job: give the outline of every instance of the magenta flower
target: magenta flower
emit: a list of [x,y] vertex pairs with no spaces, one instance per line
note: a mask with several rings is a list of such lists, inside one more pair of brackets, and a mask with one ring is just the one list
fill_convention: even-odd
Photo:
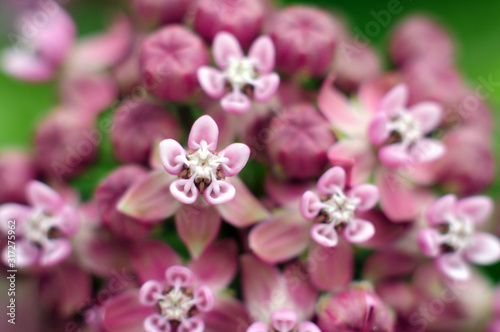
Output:
[[469,278],[471,272],[465,261],[469,261],[478,264],[485,265],[494,263],[500,260],[500,240],[492,234],[476,231],[476,226],[483,224],[491,214],[494,205],[490,198],[482,196],[475,196],[457,200],[455,195],[450,194],[440,198],[429,206],[426,212],[426,218],[430,226],[420,230],[418,236],[418,243],[421,250],[426,256],[435,258],[435,262],[438,269],[450,278],[461,280]]
[[[27,199],[31,206],[10,203],[0,206],[0,232],[11,235],[10,231],[14,225],[16,241],[16,265],[20,268],[39,265],[46,267],[55,265],[68,258],[72,251],[72,245],[69,238],[77,233],[80,225],[80,220],[75,208],[65,203],[60,194],[43,183],[36,181],[31,181],[26,188]],[[2,260],[6,265],[9,261],[9,253],[6,246],[2,253]]]
[[190,133],[188,142],[189,150],[185,150],[177,141],[170,139],[165,140],[160,143],[160,155],[162,163],[167,172],[173,175],[177,175],[179,179],[174,181],[170,186],[170,191],[175,198],[185,204],[194,204],[201,193],[210,205],[216,205],[228,202],[234,198],[236,190],[225,178],[237,175],[247,163],[250,153],[249,147],[241,143],[232,144],[222,151],[216,152],[219,130],[215,121],[207,115],[201,117],[194,123]]
[[211,97],[215,99],[221,99],[221,107],[228,112],[240,114],[250,111],[252,97],[259,102],[266,102],[274,96],[278,88],[280,80],[279,76],[272,71],[275,64],[275,51],[273,43],[268,36],[261,36],[251,46],[247,57],[245,57],[238,41],[232,34],[225,32],[220,32],[214,37],[213,48],[213,57],[220,70],[205,66],[201,67],[198,71],[198,80],[203,90]]
[[375,229],[371,222],[356,217],[357,212],[369,210],[375,206],[379,198],[379,192],[376,186],[369,184],[361,184],[351,187],[347,185],[347,176],[345,170],[340,167],[333,167],[323,174],[318,181],[317,185],[317,189],[321,197],[311,191],[305,192],[301,199],[300,210],[303,217],[309,220],[315,220],[316,222],[310,229],[311,236],[318,244],[328,247],[333,247],[337,245],[338,241],[338,234],[341,233],[346,240],[352,243],[357,243],[369,240],[375,234]]

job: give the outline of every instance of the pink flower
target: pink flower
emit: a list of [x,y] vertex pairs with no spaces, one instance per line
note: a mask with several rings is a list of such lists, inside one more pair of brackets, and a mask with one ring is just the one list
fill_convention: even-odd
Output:
[[174,181],[170,186],[170,191],[175,198],[185,204],[192,204],[197,201],[201,193],[207,202],[212,205],[222,204],[232,200],[236,194],[234,186],[225,180],[225,178],[237,175],[247,163],[250,155],[250,149],[245,144],[237,143],[232,144],[222,151],[216,152],[219,133],[218,126],[210,116],[205,115],[201,117],[194,123],[190,133],[188,142],[189,150],[185,150],[177,141],[170,139],[165,140],[160,143],[160,155],[162,163],[167,172],[173,175],[177,175],[179,179]]
[[379,197],[379,191],[374,185],[368,184],[360,184],[350,188],[346,173],[342,167],[333,167],[323,174],[317,182],[317,189],[322,198],[312,191],[305,192],[301,199],[300,209],[302,216],[307,219],[317,221],[310,229],[312,238],[320,245],[328,247],[333,247],[337,245],[338,241],[338,233],[341,233],[346,240],[352,243],[357,243],[369,240],[375,234],[375,228],[370,222],[356,217],[357,212],[370,210],[377,204]]
[[[38,266],[46,267],[55,265],[65,260],[72,253],[72,245],[69,238],[77,233],[80,226],[80,220],[75,208],[65,203],[60,194],[43,183],[36,181],[31,181],[26,188],[27,199],[31,206],[8,203],[0,206],[0,229],[3,234],[13,235],[10,231],[14,230],[16,241],[16,265],[20,268]],[[8,247],[5,247],[2,253],[2,261],[7,265],[12,258],[9,254]]]
[[[260,102],[266,102],[274,96],[279,86],[280,78],[276,73],[272,72],[275,62],[275,52],[273,43],[268,36],[261,36],[251,46],[247,57],[245,57],[238,41],[232,34],[225,32],[220,32],[214,37],[213,48],[213,57],[220,70],[205,66],[201,67],[198,71],[198,80],[203,90],[211,97],[215,99],[221,98],[221,105],[224,110],[231,113],[241,114],[249,111],[251,107],[251,97]],[[229,87],[229,91],[225,88]]]
[[429,206],[426,212],[426,218],[430,226],[420,230],[418,236],[418,243],[421,250],[426,256],[435,258],[436,265],[439,270],[450,278],[461,280],[468,279],[471,273],[465,261],[469,261],[477,264],[484,265],[492,264],[500,260],[500,240],[492,234],[476,231],[476,226],[483,224],[491,214],[494,205],[490,198],[483,196],[475,196],[457,200],[455,195],[450,194],[440,198]]

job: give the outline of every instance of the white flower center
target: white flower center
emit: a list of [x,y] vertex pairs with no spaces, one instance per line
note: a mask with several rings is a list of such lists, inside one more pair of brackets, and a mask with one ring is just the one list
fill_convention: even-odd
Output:
[[207,183],[217,178],[217,172],[221,164],[227,158],[220,158],[214,153],[208,150],[207,144],[204,140],[200,149],[188,155],[187,158],[186,164],[189,170],[188,177],[199,181],[206,180]]
[[158,303],[160,310],[160,314],[165,317],[170,321],[174,320],[179,322],[185,319],[189,318],[191,309],[196,305],[196,301],[193,298],[193,296],[188,294],[181,290],[177,290],[173,288],[158,301]]
[[321,202],[321,207],[323,212],[327,214],[328,217],[327,222],[331,223],[333,227],[334,226],[338,226],[347,223],[354,218],[356,209],[360,202],[358,198],[353,198],[349,197],[343,192],[339,190],[339,191],[330,197],[326,200]]
[[468,246],[470,242],[475,229],[472,221],[467,218],[459,218],[455,216],[448,216],[447,221],[448,223],[443,227],[447,228],[443,230],[443,242],[455,251],[460,251],[464,249]]
[[392,131],[398,132],[401,136],[404,143],[412,144],[417,140],[423,137],[422,130],[420,124],[409,112],[405,111],[400,111],[397,117],[389,123],[389,129]]
[[24,232],[24,237],[34,243],[42,245],[48,241],[49,241],[49,230],[53,227],[53,223],[51,217],[47,215],[40,210],[37,210],[26,222]]
[[224,73],[226,77],[233,87],[241,88],[247,84],[254,84],[257,73],[255,69],[255,65],[254,61],[248,58],[235,58],[233,57],[229,59],[229,63]]

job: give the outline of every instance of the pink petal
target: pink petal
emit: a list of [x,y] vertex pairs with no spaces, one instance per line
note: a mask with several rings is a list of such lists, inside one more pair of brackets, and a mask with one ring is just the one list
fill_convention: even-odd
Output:
[[158,296],[161,296],[165,289],[164,285],[160,282],[155,280],[149,280],[144,283],[141,287],[139,291],[138,297],[141,304],[149,306],[153,306],[157,304],[158,300]]
[[152,308],[140,305],[137,289],[130,289],[107,300],[103,304],[102,326],[106,331],[123,332],[135,332],[143,330],[144,320],[153,313]]
[[166,319],[159,314],[158,313],[154,313],[146,318],[144,321],[144,330],[147,332],[172,332],[170,324]]
[[301,323],[298,328],[298,332],[321,332],[321,331],[317,325],[311,322],[307,321]]
[[251,102],[249,98],[239,90],[234,90],[221,99],[221,107],[226,111],[230,113],[237,114],[242,114],[248,112],[251,108]]
[[359,219],[352,219],[348,224],[342,235],[343,235],[346,240],[352,243],[357,243],[364,242],[372,238],[375,233],[375,229],[373,225],[370,221]]
[[194,273],[197,283],[208,285],[215,293],[223,290],[230,284],[237,272],[237,265],[238,249],[236,243],[230,239],[226,239],[214,244],[210,246],[196,259],[194,259],[190,262],[189,267]]
[[380,209],[371,209],[371,210],[356,213],[356,218],[370,221],[370,223],[375,227],[375,234],[368,240],[362,243],[362,247],[372,247],[376,248],[380,247],[384,247],[398,239],[408,231],[411,226],[411,223],[402,223],[394,224]]
[[191,129],[188,141],[188,145],[191,150],[199,150],[202,146],[202,142],[206,142],[208,150],[213,151],[217,149],[218,138],[219,134],[219,130],[217,124],[211,117],[207,115],[203,115],[197,120],[196,120]]
[[50,213],[55,212],[63,206],[64,202],[60,194],[48,186],[40,182],[36,181],[31,181],[27,186],[26,193],[27,191],[27,198],[31,205],[44,211]]
[[203,285],[195,288],[193,292],[193,299],[197,301],[196,307],[202,312],[209,312],[214,306],[214,304],[215,300],[214,295],[210,287],[205,285]]
[[233,297],[228,295],[218,295],[215,300],[214,308],[209,313],[203,313],[203,317],[206,327],[206,332],[233,332],[239,329],[246,332],[245,328],[250,325],[250,319],[245,305]]
[[458,216],[463,217],[470,218],[475,224],[479,224],[483,223],[491,216],[493,212],[494,206],[492,199],[486,196],[474,196],[459,200],[455,207],[455,212]]
[[388,139],[390,135],[390,131],[388,127],[388,120],[387,115],[383,113],[379,113],[372,119],[369,125],[368,132],[368,137],[371,143],[375,145],[380,145]]
[[305,262],[295,261],[286,265],[283,272],[285,277],[288,294],[299,319],[299,321],[313,317],[317,300],[318,300],[318,292],[315,287],[311,283],[307,265]]
[[207,95],[215,99],[219,99],[224,95],[225,91],[225,77],[223,73],[216,69],[207,66],[203,66],[198,69],[197,73],[198,81],[200,85]]
[[273,264],[286,261],[301,254],[307,247],[309,243],[309,223],[304,220],[296,211],[281,211],[269,219],[262,222],[253,228],[250,232],[248,240],[250,247],[257,256],[266,262]]
[[280,78],[278,74],[274,73],[262,75],[255,80],[254,91],[254,99],[259,102],[264,103],[270,100],[276,93],[278,89],[280,82]]
[[238,40],[231,34],[223,31],[218,33],[214,38],[212,50],[213,54],[214,60],[218,67],[223,70],[228,66],[229,60],[231,58],[239,59],[244,57],[243,52],[240,46]]
[[[21,239],[16,242],[16,250],[15,254],[16,262],[16,266],[19,268],[29,267],[35,265],[39,258],[41,253],[39,248],[30,241],[26,239]],[[2,252],[2,259],[5,265],[9,265],[8,261],[9,257],[8,246],[5,246]]]
[[411,163],[411,157],[407,145],[400,143],[394,143],[382,147],[379,151],[378,155],[381,162],[390,167],[398,167],[407,165]]
[[176,177],[167,173],[162,170],[157,170],[149,173],[146,177],[142,178],[128,189],[117,204],[117,209],[122,213],[129,216],[144,222],[151,223],[155,223],[166,219],[174,214],[179,207],[179,202],[171,195],[170,186]]
[[468,260],[477,264],[484,265],[489,265],[495,263],[500,260],[500,240],[495,236],[491,234],[487,233],[480,232],[476,232],[473,236],[472,240],[467,249],[465,255]]
[[173,175],[178,175],[182,171],[187,160],[186,156],[186,152],[182,146],[176,141],[172,139],[166,139],[161,142],[159,146],[159,153],[161,161],[165,170],[169,173]]
[[224,175],[229,177],[237,175],[244,167],[248,161],[250,154],[250,148],[246,144],[238,143],[233,143],[217,154],[221,158],[226,158],[226,160],[221,163],[222,168],[222,172]]
[[175,215],[175,219],[177,230],[181,239],[185,243],[193,257],[198,257],[205,249],[209,245],[214,241],[218,234],[221,222],[221,219],[217,211],[212,207],[182,206]]
[[338,291],[344,288],[353,279],[354,267],[354,257],[352,249],[350,245],[344,241],[340,241],[337,246],[331,248],[327,248],[315,243],[312,244],[309,251],[307,260],[309,273],[311,277],[311,281],[318,290],[331,291]]
[[271,325],[278,331],[290,331],[297,326],[297,317],[296,313],[292,310],[286,309],[280,309],[275,311],[271,315]]
[[72,245],[70,241],[66,239],[54,239],[47,242],[44,247],[41,254],[40,259],[40,265],[45,266],[52,266],[57,264],[68,258],[71,253],[72,249]]
[[163,280],[165,272],[169,267],[181,264],[181,260],[175,250],[163,242],[152,240],[148,240],[136,244],[133,249],[132,254],[127,256],[140,282],[145,282],[149,280]]
[[321,202],[320,198],[312,191],[308,190],[303,195],[300,202],[300,211],[302,216],[308,220],[312,220],[316,218],[321,210],[321,206],[319,205]]
[[251,326],[247,328],[245,332],[270,332],[268,324],[267,324],[264,322],[256,322],[251,325]]
[[170,191],[173,197],[182,203],[187,204],[192,204],[198,199],[199,195],[199,191],[194,184],[190,179],[178,179],[173,182],[170,186]]
[[0,205],[0,231],[4,234],[8,234],[9,227],[15,227],[16,235],[21,236],[24,234],[24,228],[25,222],[29,219],[33,212],[32,208],[24,205],[13,203],[8,203]]
[[185,320],[184,320],[178,328],[177,332],[204,332],[205,328],[205,326],[204,322],[201,317],[197,316],[194,316],[190,318]]
[[317,183],[317,188],[320,194],[325,195],[332,195],[339,192],[343,192],[343,190],[346,184],[346,174],[345,170],[341,167],[335,166],[326,171],[319,179]]
[[204,197],[207,202],[212,205],[217,205],[229,202],[235,197],[236,191],[233,185],[228,182],[224,180],[215,180],[204,190]]
[[433,130],[438,127],[442,120],[443,112],[441,105],[434,102],[422,102],[415,104],[409,108],[411,114],[419,123],[421,129],[424,134],[427,134]]
[[378,188],[376,186],[369,184],[361,184],[353,187],[349,192],[349,197],[354,198],[358,198],[360,202],[357,206],[357,211],[364,211],[372,209],[377,203],[379,199],[380,195]]
[[266,219],[270,216],[269,212],[238,177],[234,177],[230,179],[231,184],[235,187],[236,193],[234,198],[230,201],[224,204],[216,205],[216,208],[224,220],[236,227],[241,228],[252,225],[259,221]]
[[441,251],[440,247],[442,242],[440,233],[436,229],[432,228],[424,228],[419,230],[418,235],[417,242],[418,240],[418,245],[423,254],[429,257],[435,257],[439,255]]
[[397,115],[399,110],[404,109],[408,101],[408,89],[406,85],[402,84],[398,84],[389,91],[382,99],[379,104],[378,109],[386,114],[390,117],[393,117]]
[[467,280],[470,276],[471,272],[469,267],[467,263],[463,259],[460,255],[456,254],[446,254],[437,258],[435,262],[437,267],[441,272],[447,276],[452,279],[459,280]]
[[248,57],[256,61],[256,67],[260,73],[267,73],[271,72],[274,68],[275,64],[275,49],[272,40],[269,36],[261,36],[256,39],[250,48],[248,53]]
[[423,164],[432,162],[442,157],[446,153],[446,148],[444,144],[440,141],[434,139],[424,138],[419,140],[415,143],[409,148],[410,157],[409,161],[413,164]]
[[80,228],[81,222],[80,217],[77,211],[71,206],[65,205],[59,212],[59,213],[51,218],[52,225],[67,236],[72,236],[76,234]]
[[456,196],[452,194],[449,194],[442,197],[430,204],[427,210],[425,215],[427,220],[430,225],[438,225],[444,223],[449,215],[450,217],[454,211],[454,207],[457,201]]
[[34,82],[40,82],[50,80],[55,74],[56,69],[52,64],[38,56],[20,50],[12,49],[8,49],[1,54],[1,68],[8,74],[19,79]]
[[310,229],[310,234],[314,241],[319,244],[325,247],[333,247],[337,245],[338,241],[338,235],[334,227],[329,224],[321,223],[319,224],[314,224]]
[[177,266],[172,266],[168,268],[165,272],[165,278],[168,284],[173,287],[189,287],[193,284],[194,280],[194,275],[190,269],[184,266],[176,265]]
[[371,145],[364,139],[347,139],[336,142],[331,147],[328,151],[328,160],[334,165],[352,165],[350,180],[351,184],[363,183],[369,180],[373,173],[374,167],[377,162],[376,158],[373,153]]

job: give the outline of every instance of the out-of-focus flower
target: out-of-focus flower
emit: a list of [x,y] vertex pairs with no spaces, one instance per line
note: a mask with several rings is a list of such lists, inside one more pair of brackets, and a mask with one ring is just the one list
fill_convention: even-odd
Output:
[[163,140],[160,144],[160,156],[164,167],[171,175],[176,175],[180,178],[173,182],[170,187],[172,195],[184,204],[192,204],[197,201],[200,194],[202,193],[207,203],[214,205],[225,203],[233,199],[236,193],[234,186],[225,180],[225,178],[237,175],[246,164],[250,155],[250,149],[245,144],[239,143],[232,144],[222,151],[216,152],[219,133],[218,126],[210,116],[204,115],[194,123],[190,133],[188,142],[189,150],[187,151],[176,141],[172,139]]
[[30,206],[21,205],[13,203],[3,204],[0,208],[0,229],[2,233],[10,235],[14,234],[16,238],[16,257],[10,257],[6,246],[2,253],[2,260],[6,265],[11,258],[16,260],[16,266],[21,268],[38,266],[47,267],[55,265],[67,259],[72,251],[72,245],[69,238],[77,233],[80,226],[80,220],[75,208],[65,202],[59,193],[41,182],[31,181],[26,187],[26,195]]
[[360,211],[366,211],[371,209],[377,204],[379,197],[379,192],[376,186],[369,184],[361,184],[351,187],[346,173],[344,169],[340,167],[333,167],[323,174],[317,182],[317,189],[322,198],[312,191],[305,192],[302,198],[300,207],[301,213],[307,220],[315,220],[316,224],[313,225],[310,230],[312,238],[319,244],[328,247],[335,247],[338,243],[338,233],[341,233],[346,240],[352,243],[357,243],[369,240],[375,234],[375,229],[371,222],[356,218],[356,213]]
[[26,152],[19,150],[8,150],[0,153],[0,183],[3,183],[0,187],[0,203],[10,202],[21,203],[25,203],[25,188],[28,182],[35,179],[37,171],[32,157]]
[[138,18],[150,25],[161,25],[169,23],[181,22],[183,19],[192,1],[190,0],[131,0],[131,4]]
[[293,74],[304,72],[313,76],[319,76],[325,73],[332,61],[335,49],[341,37],[342,32],[338,25],[329,14],[321,10],[315,8],[303,6],[291,6],[277,13],[270,20],[269,32],[276,48],[276,59],[278,68],[289,74]]
[[274,96],[278,88],[280,80],[279,76],[273,72],[275,61],[275,52],[273,43],[268,36],[261,36],[251,46],[246,58],[237,40],[231,33],[221,32],[215,36],[213,44],[213,57],[220,71],[211,67],[201,67],[198,71],[198,80],[204,91],[211,97],[217,99],[221,98],[221,105],[223,109],[231,113],[241,114],[250,111],[252,97],[259,102],[266,102]]
[[469,278],[471,273],[465,260],[484,265],[491,264],[500,260],[500,240],[492,234],[476,231],[476,226],[485,222],[492,212],[493,203],[490,198],[483,196],[475,196],[457,200],[456,196],[451,194],[440,198],[429,206],[426,213],[426,218],[430,226],[420,230],[418,236],[418,243],[421,250],[426,256],[434,257],[437,268],[450,278],[461,280]]
[[265,0],[246,1],[242,0],[198,0],[196,6],[194,20],[193,24],[196,31],[211,44],[218,32],[225,31],[235,36],[243,47],[247,48],[256,37],[258,36],[262,26],[265,12]]
[[286,176],[302,180],[311,178],[319,175],[325,168],[327,164],[327,150],[335,141],[335,137],[332,132],[328,123],[316,110],[312,105],[304,103],[293,106],[287,109],[281,114],[271,120],[270,127],[270,134],[267,140],[267,153],[278,172],[282,171]]
[[184,101],[190,97],[198,86],[196,74],[199,67],[209,64],[209,55],[206,47],[201,38],[183,26],[174,24],[164,27],[147,37],[143,42],[140,60],[143,77],[143,83],[148,91],[151,91],[154,96],[163,100],[179,102]]

